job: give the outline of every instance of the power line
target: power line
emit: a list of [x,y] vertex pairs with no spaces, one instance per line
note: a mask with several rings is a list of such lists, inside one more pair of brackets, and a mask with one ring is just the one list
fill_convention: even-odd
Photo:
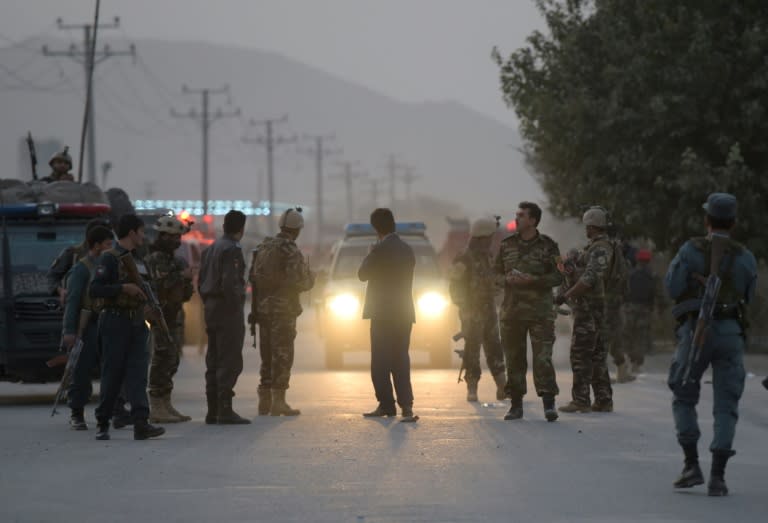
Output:
[[335,135],[331,134],[325,135],[305,135],[304,139],[313,141],[315,146],[302,149],[300,147],[299,151],[314,157],[315,161],[316,181],[316,233],[315,244],[319,250],[323,242],[324,220],[324,177],[323,170],[325,157],[328,155],[334,155],[341,154],[342,150],[339,148],[330,149],[325,146],[326,141],[335,140]]
[[[265,135],[255,138],[242,137],[242,142],[262,145],[266,148],[267,158],[267,175],[268,207],[271,216],[274,209],[275,195],[274,164],[274,150],[276,146],[295,143],[297,140],[296,136],[287,137],[274,135],[274,125],[286,122],[288,118],[286,114],[281,117],[261,120],[257,120],[251,119],[248,123],[252,126],[265,126]],[[270,220],[270,231],[273,232],[274,226],[274,220]]]
[[183,84],[182,89],[183,94],[201,94],[201,110],[199,114],[193,108],[186,114],[179,113],[171,108],[171,116],[178,118],[189,118],[200,123],[202,134],[202,197],[204,214],[208,215],[209,189],[209,136],[210,126],[216,121],[223,118],[236,117],[240,116],[240,109],[230,112],[224,112],[220,108],[213,112],[209,111],[209,99],[212,94],[229,94],[229,85],[218,88],[200,88],[192,89]]
[[[111,49],[109,45],[105,45],[102,51],[96,53],[94,36],[98,29],[113,29],[119,27],[120,19],[116,16],[110,24],[85,23],[81,24],[64,24],[60,17],[56,22],[59,30],[78,29],[83,29],[83,47],[80,51],[73,43],[67,51],[50,51],[46,45],[42,46],[43,55],[48,56],[66,56],[83,65],[86,79],[86,92],[92,92],[92,78],[94,67],[110,57],[119,56],[135,56],[135,47],[132,43],[127,51],[116,51]],[[87,125],[88,177],[89,182],[96,183],[95,119],[93,96],[86,97],[88,121]]]

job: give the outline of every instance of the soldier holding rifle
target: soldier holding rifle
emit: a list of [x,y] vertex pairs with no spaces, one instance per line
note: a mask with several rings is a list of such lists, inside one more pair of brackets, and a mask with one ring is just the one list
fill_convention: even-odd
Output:
[[725,193],[712,193],[704,205],[707,236],[694,238],[685,243],[672,261],[665,278],[665,287],[676,305],[672,310],[678,322],[677,334],[678,346],[669,373],[669,385],[674,394],[673,412],[678,441],[685,455],[684,469],[674,484],[675,488],[688,488],[705,483],[699,466],[697,444],[700,437],[696,409],[699,399],[701,377],[707,367],[712,366],[714,398],[714,436],[710,446],[712,461],[708,490],[709,496],[724,496],[729,493],[724,478],[725,464],[734,453],[732,446],[738,415],[738,404],[744,388],[745,376],[743,354],[745,346],[746,308],[754,296],[757,279],[757,267],[754,255],[744,246],[731,239],[730,234],[736,222],[737,202],[733,195]]

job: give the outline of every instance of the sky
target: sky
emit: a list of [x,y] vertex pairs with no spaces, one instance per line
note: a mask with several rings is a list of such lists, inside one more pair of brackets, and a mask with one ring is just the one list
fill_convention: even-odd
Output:
[[[108,21],[118,15],[121,20],[120,29],[105,30],[102,35],[143,39],[202,41],[272,51],[295,59],[402,101],[413,102],[454,100],[506,124],[515,125],[514,112],[503,104],[499,90],[497,68],[489,56],[494,44],[505,54],[521,46],[532,31],[543,27],[543,22],[532,0],[217,0],[101,0],[101,20]],[[32,36],[61,36],[79,42],[81,35],[76,31],[59,31],[55,19],[61,17],[65,23],[92,22],[95,0],[0,0],[0,46]]]

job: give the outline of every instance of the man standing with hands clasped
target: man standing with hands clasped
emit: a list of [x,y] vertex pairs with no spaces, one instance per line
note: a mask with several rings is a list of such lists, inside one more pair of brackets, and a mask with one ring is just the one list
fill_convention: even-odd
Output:
[[379,241],[373,246],[358,270],[359,279],[367,283],[363,319],[371,319],[371,376],[378,404],[376,410],[364,414],[365,417],[388,417],[396,415],[395,398],[392,391],[393,381],[398,405],[402,408],[402,422],[414,422],[419,418],[413,414],[413,396],[410,374],[409,346],[412,326],[415,321],[415,312],[412,294],[412,286],[415,263],[415,256],[412,248],[395,233],[395,222],[391,209],[379,208],[371,213],[370,221],[377,234]]

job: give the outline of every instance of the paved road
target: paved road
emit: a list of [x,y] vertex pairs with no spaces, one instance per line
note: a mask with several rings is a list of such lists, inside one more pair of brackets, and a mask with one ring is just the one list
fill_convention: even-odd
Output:
[[[246,348],[246,370],[237,387],[236,410],[255,420],[251,426],[225,427],[203,425],[202,360],[189,349],[178,377],[177,405],[195,418],[191,423],[168,426],[167,437],[136,443],[128,430],[114,431],[112,442],[93,441],[94,431],[72,432],[66,428],[67,415],[47,416],[54,386],[0,385],[0,522],[293,522],[614,522],[765,521],[768,478],[766,439],[768,431],[767,393],[756,378],[748,379],[736,441],[738,452],[726,474],[733,496],[708,499],[703,488],[677,493],[670,486],[681,466],[681,457],[673,436],[669,394],[663,383],[664,356],[653,358],[649,373],[635,383],[616,387],[616,413],[563,416],[557,423],[545,423],[538,399],[528,395],[524,421],[503,422],[506,407],[492,402],[492,383],[484,378],[480,388],[482,404],[466,404],[462,387],[456,384],[456,370],[416,370],[413,376],[418,424],[401,424],[394,420],[364,420],[359,413],[374,406],[368,375],[364,370],[328,372],[321,369],[322,353],[318,341],[307,330],[299,337],[298,365],[288,399],[304,413],[296,419],[256,417],[258,354]],[[711,434],[711,391],[706,389],[700,414],[706,445]],[[562,403],[567,401],[571,378],[564,367],[559,370]],[[750,359],[752,370],[766,371],[766,359]],[[565,361],[565,344],[558,344],[558,361]],[[707,469],[710,457],[702,451]]]

